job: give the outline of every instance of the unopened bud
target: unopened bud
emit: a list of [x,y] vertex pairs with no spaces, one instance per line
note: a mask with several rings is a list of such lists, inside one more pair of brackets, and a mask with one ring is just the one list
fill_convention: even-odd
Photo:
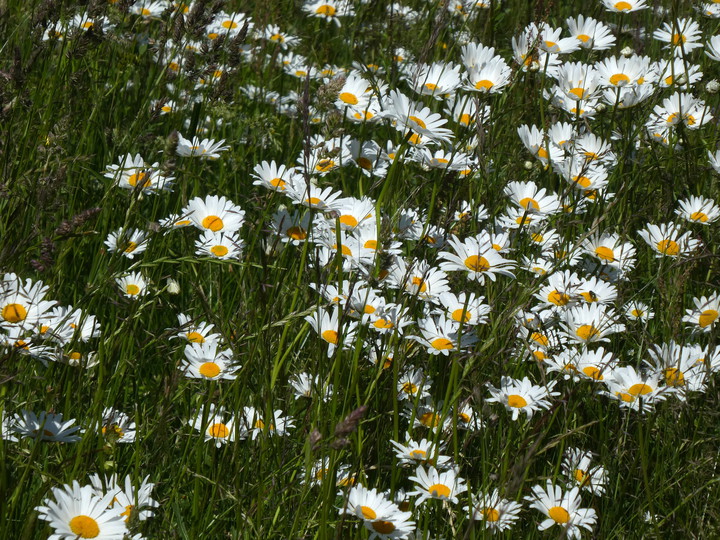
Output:
[[540,70],[540,66],[539,62],[535,61],[532,61],[528,68],[529,71],[532,72],[536,72]]
[[625,57],[629,57],[633,55],[635,52],[631,47],[627,46],[621,50],[620,53],[621,55]]
[[524,167],[526,170],[530,170],[532,169],[534,164],[533,163],[532,161],[525,161],[524,163]]
[[713,79],[706,84],[706,91],[709,93],[714,94],[720,91],[720,82],[717,81],[719,80]]

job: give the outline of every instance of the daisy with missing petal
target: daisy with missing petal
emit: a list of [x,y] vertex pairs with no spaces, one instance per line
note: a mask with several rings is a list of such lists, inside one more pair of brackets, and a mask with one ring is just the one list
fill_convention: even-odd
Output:
[[539,28],[538,45],[540,49],[553,54],[567,54],[580,49],[580,40],[574,37],[564,38],[559,38],[562,31],[561,27],[556,29],[545,23],[540,23]]
[[655,252],[657,257],[668,256],[674,258],[688,256],[698,249],[700,242],[692,238],[690,232],[680,233],[680,227],[674,223],[668,223],[659,225],[648,224],[645,229],[638,231],[638,235],[642,237],[645,242],[652,247]]
[[149,292],[147,286],[148,285],[143,276],[138,272],[133,272],[115,279],[116,283],[124,295],[129,298],[135,299],[145,295]]
[[[227,415],[222,408],[216,408],[211,404],[207,412],[204,411],[204,407],[201,407],[196,416],[187,422],[196,430],[203,433],[205,441],[212,441],[219,449],[222,445],[235,440],[236,433],[235,418],[231,415]],[[207,419],[203,422],[203,418],[207,413]],[[240,438],[244,438],[244,433]]]
[[596,382],[601,382],[613,376],[613,371],[618,365],[618,361],[610,352],[606,352],[602,346],[594,350],[583,349],[581,353],[575,355],[572,360],[574,364],[576,372],[583,378]]
[[303,9],[306,13],[313,17],[317,17],[335,23],[338,27],[342,26],[339,17],[346,16],[351,17],[355,14],[352,5],[345,0],[317,0],[316,2],[308,1],[304,4]]
[[182,135],[178,133],[178,142],[176,152],[179,156],[186,157],[200,157],[204,159],[216,159],[220,157],[220,152],[228,150],[230,146],[223,146],[224,139],[217,142],[213,139],[206,138],[201,140],[196,136],[191,140],[185,139]]
[[434,142],[448,141],[453,137],[452,130],[441,127],[448,122],[438,114],[433,112],[422,104],[413,102],[403,94],[394,90],[390,94],[386,109],[383,115],[395,121],[395,128],[404,133],[410,132],[409,142],[416,145],[422,142],[422,136]]
[[655,121],[663,123],[666,127],[670,128],[682,124],[688,129],[693,130],[698,129],[710,121],[713,117],[705,102],[687,93],[682,93],[676,92],[668,98],[664,99],[662,105],[656,105],[649,120],[650,124]]
[[458,476],[456,471],[452,469],[439,473],[435,467],[430,466],[427,472],[422,465],[417,467],[415,475],[408,478],[416,483],[416,489],[407,494],[420,496],[416,503],[417,506],[429,499],[433,499],[446,500],[456,504],[458,503],[458,495],[467,491],[465,480]]
[[450,63],[440,62],[436,62],[430,65],[418,65],[414,72],[410,78],[409,83],[412,89],[416,92],[422,95],[429,95],[438,100],[442,100],[454,96],[456,89],[461,85],[460,70],[460,66]]
[[299,399],[304,397],[311,398],[317,394],[325,403],[333,396],[333,385],[324,383],[319,375],[313,376],[306,372],[301,372],[293,376],[288,380],[294,391],[295,399]]
[[119,490],[110,490],[102,497],[98,496],[91,485],[81,486],[77,481],[73,481],[72,485],[66,485],[61,488],[52,488],[53,500],[49,498],[43,501],[43,505],[35,508],[39,515],[39,519],[49,522],[55,533],[49,537],[56,540],[68,540],[82,538],[95,538],[107,540],[122,540],[129,532],[126,526],[125,519],[120,510],[112,505]]
[[698,362],[698,352],[694,347],[682,346],[673,341],[665,344],[652,346],[647,350],[652,360],[644,362],[651,370],[661,373],[667,386],[678,390],[678,398],[684,399],[686,392],[705,391],[707,372],[704,362]]
[[38,417],[34,412],[23,409],[20,414],[16,414],[14,418],[14,431],[22,437],[39,439],[43,441],[58,442],[78,442],[81,438],[77,433],[81,431],[79,426],[74,426],[75,418],[64,422],[62,413],[53,414],[42,411]]
[[464,511],[470,514],[474,520],[478,520],[482,521],[485,528],[500,532],[507,530],[513,527],[518,519],[523,506],[519,503],[500,497],[499,490],[495,489],[492,493],[480,493],[472,499],[474,503],[472,507],[468,506],[464,507]]
[[374,489],[368,491],[363,485],[359,484],[351,489],[348,495],[348,500],[343,512],[351,514],[363,520],[364,525],[370,532],[369,540],[377,539],[384,540],[394,540],[408,538],[415,528],[415,522],[409,521],[412,516],[411,512],[404,512],[393,502],[385,498],[385,496]]
[[283,415],[283,411],[278,409],[271,413],[271,419],[266,424],[262,412],[255,408],[250,406],[243,407],[243,416],[242,420],[244,428],[244,432],[254,440],[266,430],[270,436],[284,436],[288,435],[288,430],[295,426],[294,420]]
[[551,405],[549,398],[560,395],[558,392],[552,392],[556,381],[552,381],[546,386],[537,386],[532,384],[529,378],[525,377],[521,380],[514,379],[502,375],[501,380],[500,388],[496,388],[488,382],[488,388],[492,396],[486,401],[501,403],[512,413],[512,420],[514,421],[518,419],[520,412],[525,412],[528,419],[532,417],[534,413],[542,409],[549,409]]
[[308,186],[296,186],[295,190],[287,192],[293,204],[298,204],[313,209],[323,211],[333,210],[335,201],[341,197],[342,192],[338,191],[334,191],[332,187],[321,188],[311,184]]
[[224,232],[216,233],[210,230],[206,230],[195,243],[196,251],[196,255],[202,257],[207,256],[221,260],[236,259],[240,259],[242,255],[243,241],[234,234],[230,232]]
[[549,192],[544,188],[538,189],[537,185],[533,182],[510,182],[504,189],[505,195],[510,198],[511,202],[521,208],[529,212],[551,215],[557,213],[560,208],[560,202],[558,198],[555,194]]
[[299,245],[307,240],[312,233],[312,229],[313,213],[308,211],[301,214],[296,211],[291,214],[285,208],[281,208],[273,214],[271,227],[274,233],[278,235],[283,243],[290,243],[294,245]]
[[538,530],[543,531],[555,525],[565,529],[565,533],[569,539],[581,539],[581,527],[591,531],[597,520],[595,509],[579,507],[582,503],[578,487],[573,488],[565,493],[562,488],[553,485],[548,479],[546,486],[537,485],[532,487],[532,495],[524,498],[530,502],[530,507],[534,508],[544,514],[547,518],[538,525]]
[[693,298],[693,302],[695,305],[695,309],[686,310],[686,314],[683,318],[683,322],[688,323],[692,326],[694,330],[704,332],[709,332],[715,327],[720,315],[720,296],[715,293],[709,297]]
[[397,258],[394,265],[389,269],[389,273],[386,279],[390,287],[403,289],[407,295],[416,296],[421,299],[427,301],[435,301],[442,293],[450,290],[447,275],[444,271],[430,266],[426,261],[415,261],[408,265],[403,258]]
[[193,198],[183,210],[183,214],[188,216],[194,226],[202,231],[211,231],[215,233],[224,232],[234,232],[240,229],[243,225],[245,212],[231,201],[223,196],[210,195],[203,199],[199,197]]
[[110,253],[118,252],[127,258],[132,259],[137,255],[145,251],[148,245],[146,233],[137,229],[130,229],[126,230],[121,227],[108,235],[105,243]]
[[28,278],[23,285],[23,281],[14,273],[6,273],[0,281],[0,328],[7,330],[28,330],[35,327],[43,318],[50,314],[50,310],[56,305],[55,301],[44,300],[49,288],[40,281],[34,282]]
[[185,359],[179,367],[186,377],[210,380],[231,380],[235,378],[235,373],[241,368],[234,363],[234,356],[231,350],[218,350],[218,344],[215,342],[207,342],[205,343],[191,343],[187,344],[184,350]]
[[498,274],[515,278],[514,274],[509,270],[515,267],[515,261],[503,258],[493,247],[488,234],[482,233],[474,237],[468,238],[463,241],[453,234],[447,240],[454,252],[440,252],[439,257],[445,261],[440,264],[440,268],[445,271],[466,271],[469,278],[483,284],[487,276],[491,281],[495,281]]
[[553,309],[563,308],[575,302],[575,298],[580,284],[580,279],[576,273],[567,270],[562,272],[555,272],[549,275],[546,283],[534,296],[542,302],[542,307],[547,307]]
[[682,218],[689,222],[704,225],[708,225],[716,221],[720,218],[720,207],[711,199],[703,197],[690,196],[689,198],[678,201],[679,208],[675,208],[675,213]]
[[608,481],[608,474],[604,467],[600,465],[591,466],[594,456],[592,452],[582,450],[578,448],[568,448],[565,452],[562,467],[563,472],[569,480],[569,487],[576,486],[583,490],[599,496],[604,495]]
[[476,335],[468,332],[467,327],[461,335],[456,324],[453,321],[443,316],[438,318],[431,318],[421,319],[418,323],[422,336],[405,336],[409,339],[415,340],[426,347],[429,354],[436,355],[442,354],[448,356],[451,351],[462,350],[476,343],[478,339]]
[[467,81],[464,87],[467,90],[484,94],[494,94],[501,93],[510,82],[512,74],[511,69],[502,57],[496,56],[489,61],[481,65],[470,68],[466,76]]
[[177,315],[179,326],[174,337],[182,337],[190,343],[202,344],[208,342],[218,342],[221,338],[220,334],[213,332],[215,326],[201,321],[196,321],[185,314],[181,313]]

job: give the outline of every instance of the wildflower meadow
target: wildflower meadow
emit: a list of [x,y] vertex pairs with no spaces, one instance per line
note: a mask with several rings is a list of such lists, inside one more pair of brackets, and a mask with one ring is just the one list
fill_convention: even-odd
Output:
[[0,539],[243,539],[720,538],[720,78],[720,2],[664,0],[527,1],[523,0],[191,0],[0,0],[0,445]]

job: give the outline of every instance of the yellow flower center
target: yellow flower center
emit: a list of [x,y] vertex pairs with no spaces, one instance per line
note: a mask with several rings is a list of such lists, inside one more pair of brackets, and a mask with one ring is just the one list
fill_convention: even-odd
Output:
[[592,325],[584,324],[586,325],[582,325],[576,329],[576,334],[581,340],[588,341],[600,334],[599,330]]
[[658,242],[656,246],[659,252],[671,256],[676,256],[680,253],[680,248],[678,244],[674,241],[669,239],[664,239]]
[[214,362],[206,362],[201,365],[199,369],[199,373],[203,376],[207,378],[213,378],[219,375],[221,370],[219,366]]
[[709,217],[708,215],[703,212],[699,211],[690,214],[690,219],[694,221],[699,221],[704,223],[708,221]]
[[294,226],[287,229],[286,235],[294,240],[303,240],[307,238],[307,234],[305,230],[301,227],[297,226]]
[[330,17],[334,16],[336,12],[336,8],[330,5],[326,4],[317,8],[315,12],[316,14],[325,16]]
[[[330,170],[336,166],[336,163],[331,159],[322,159],[318,161],[315,167],[316,170],[320,172],[325,172]],[[316,204],[321,200],[312,196],[309,200],[311,201],[311,204]],[[316,202],[312,202],[313,200],[318,201]]]
[[449,487],[443,484],[434,484],[428,488],[428,491],[431,496],[441,498],[449,498],[451,491]]
[[439,416],[431,412],[428,412],[423,414],[418,417],[418,421],[423,425],[427,427],[437,427],[439,424]]
[[614,4],[614,8],[618,11],[628,11],[632,9],[632,5],[630,3],[623,1],[621,1]]
[[216,438],[226,438],[230,435],[230,431],[227,425],[222,423],[216,423],[209,426],[207,431],[210,436]]
[[519,203],[523,208],[528,209],[531,207],[536,210],[539,210],[540,207],[538,203],[535,199],[528,197],[527,197],[520,200]]
[[614,253],[612,249],[605,246],[598,246],[595,250],[595,255],[600,259],[604,261],[611,262],[615,262],[615,258]]
[[576,87],[569,90],[569,93],[573,95],[578,99],[584,99],[584,98],[586,94],[586,90],[580,87]]
[[202,220],[201,225],[206,229],[216,232],[220,230],[224,227],[224,223],[220,217],[213,215],[209,215]]
[[348,92],[344,92],[339,94],[339,99],[343,102],[349,105],[357,105],[359,102],[358,98],[353,94]]
[[591,379],[600,381],[603,380],[603,376],[601,370],[594,366],[587,366],[582,369],[582,372]]
[[507,401],[508,406],[515,408],[522,408],[528,405],[527,401],[520,395],[513,394],[508,396],[508,403]]
[[675,33],[674,32],[671,39],[671,43],[675,46],[679,46],[685,43],[687,39],[683,34]]
[[416,385],[411,382],[406,382],[402,387],[402,391],[408,394],[412,395],[416,393],[418,389]]
[[196,343],[204,343],[205,339],[203,335],[196,331],[192,331],[188,333],[187,332],[186,337],[189,342]]
[[586,43],[591,39],[590,36],[589,36],[585,34],[580,34],[574,37],[578,38],[577,39],[584,43]]
[[26,308],[22,305],[17,303],[12,303],[3,307],[2,312],[2,316],[7,322],[12,323],[17,323],[23,321],[27,316],[27,312]]
[[128,284],[125,289],[126,293],[130,295],[136,295],[140,293],[140,288],[138,285],[132,284]]
[[427,452],[421,449],[416,449],[409,452],[410,457],[417,460],[422,460],[426,459],[427,455]]
[[672,367],[664,370],[664,374],[667,386],[677,387],[685,386],[685,381],[683,372],[676,368]]
[[374,520],[377,516],[376,512],[371,508],[366,506],[361,506],[360,509],[364,519],[369,520]]
[[559,291],[555,290],[549,293],[547,298],[549,302],[555,305],[562,306],[566,305],[571,299],[569,295],[564,293],[560,293]]
[[130,175],[127,180],[129,185],[133,187],[137,187],[144,188],[149,186],[150,182],[150,172],[140,172]]
[[337,344],[339,340],[339,335],[337,331],[333,330],[324,330],[321,335],[324,340],[328,342],[333,344]]
[[467,323],[471,318],[471,314],[462,308],[458,308],[452,312],[451,316],[454,321],[458,322],[462,322]]
[[553,519],[556,523],[563,524],[568,523],[570,519],[569,513],[563,508],[559,506],[556,506],[549,509],[548,512],[549,517]]
[[357,227],[358,223],[358,221],[354,216],[350,215],[341,215],[339,218],[340,223],[346,226],[347,227],[352,228]]
[[626,84],[630,82],[630,77],[622,73],[618,73],[611,76],[610,75],[609,82],[615,86],[621,85],[622,84]]
[[438,350],[453,350],[454,346],[453,342],[445,338],[436,338],[429,343],[434,348]]
[[100,533],[100,529],[96,520],[89,516],[85,515],[79,515],[72,518],[69,523],[72,533],[81,538],[96,538]]
[[486,91],[490,90],[494,85],[495,84],[491,81],[486,79],[485,80],[481,80],[475,83],[475,85],[474,85],[477,90]]
[[424,121],[421,119],[415,116],[410,116],[409,115],[408,120],[413,122],[418,125],[421,129],[426,129],[426,125]]
[[217,257],[223,257],[227,255],[229,251],[228,248],[222,245],[218,245],[214,246],[210,249],[211,253]]
[[701,328],[705,328],[709,326],[715,322],[718,318],[719,314],[717,310],[709,309],[704,311],[700,314],[698,322]]
[[490,270],[490,263],[483,256],[472,255],[465,259],[464,263],[468,269],[474,272],[484,272]]

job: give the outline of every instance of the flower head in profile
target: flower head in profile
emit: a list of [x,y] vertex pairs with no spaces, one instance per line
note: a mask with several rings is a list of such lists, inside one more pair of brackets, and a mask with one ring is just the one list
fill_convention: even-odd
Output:
[[34,412],[23,409],[20,414],[16,414],[14,418],[13,429],[17,434],[23,437],[37,439],[44,441],[57,442],[78,442],[81,438],[79,433],[82,433],[80,427],[75,425],[75,419],[64,421],[62,413],[48,413],[44,411],[37,415]]
[[606,489],[608,481],[608,474],[604,467],[600,465],[593,465],[594,453],[573,447],[566,449],[562,465],[563,472],[568,479],[568,483],[569,487],[577,486],[582,490],[587,491],[595,495],[603,495]]
[[693,330],[701,332],[709,332],[715,327],[720,315],[720,297],[716,292],[708,297],[703,296],[699,298],[693,298],[694,308],[686,310],[686,315],[682,318],[683,322],[688,323],[692,326]]
[[213,139],[206,138],[201,140],[196,136],[191,140],[185,139],[182,135],[178,133],[178,142],[176,152],[179,156],[186,157],[199,157],[203,159],[216,159],[220,157],[220,152],[228,150],[230,146],[223,146],[224,139],[217,142]]

